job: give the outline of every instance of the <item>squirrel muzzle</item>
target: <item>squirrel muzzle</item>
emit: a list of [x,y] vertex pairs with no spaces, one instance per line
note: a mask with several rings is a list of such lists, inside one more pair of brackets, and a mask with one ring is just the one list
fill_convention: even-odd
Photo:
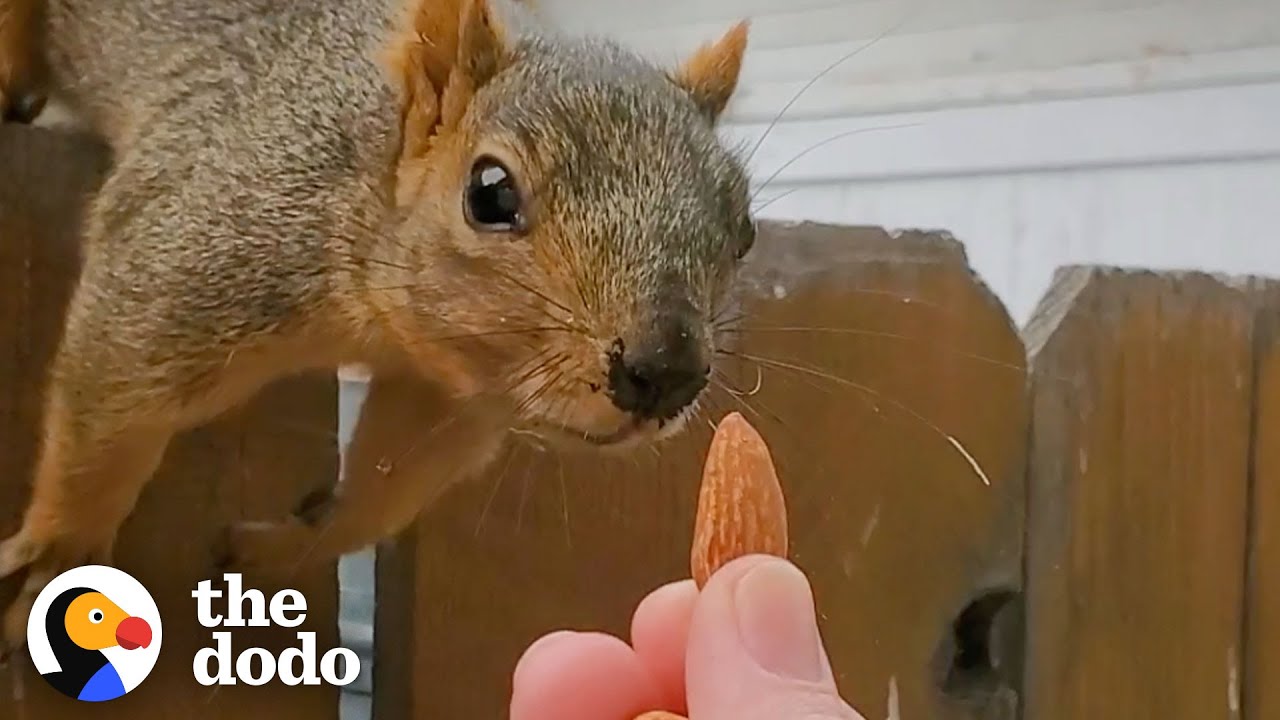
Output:
[[677,307],[674,312],[670,308],[658,315],[638,341],[628,343],[622,339],[616,340],[608,355],[608,390],[611,401],[617,409],[630,414],[639,422],[656,421],[660,426],[673,420],[691,407],[708,382],[711,368],[700,320],[690,312],[679,312]]

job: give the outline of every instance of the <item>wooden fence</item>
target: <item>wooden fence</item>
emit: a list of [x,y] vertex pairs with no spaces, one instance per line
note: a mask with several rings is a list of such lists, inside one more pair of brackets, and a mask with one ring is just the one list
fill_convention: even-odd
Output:
[[[824,632],[843,692],[867,719],[1006,720],[1280,717],[1280,531],[1280,282],[1083,267],[1060,270],[1030,325],[1022,332],[968,266],[961,244],[939,234],[888,234],[874,229],[768,224],[743,280],[746,319],[734,337],[738,354],[707,409],[744,411],[775,450],[789,504],[795,560],[813,580]],[[626,632],[630,611],[648,589],[686,574],[697,480],[709,430],[698,424],[660,452],[610,460],[513,447],[488,476],[456,489],[378,557],[374,716],[386,718],[504,718],[511,671],[521,650],[542,633],[564,627]],[[302,378],[273,387],[251,407],[187,435],[174,447],[123,534],[119,564],[154,591],[166,622],[166,644],[156,673],[137,691],[106,706],[80,706],[55,694],[22,662],[0,670],[0,718],[337,718],[337,692],[326,688],[238,687],[212,692],[190,678],[191,657],[208,632],[196,626],[190,590],[212,571],[214,537],[231,518],[279,514],[308,490],[335,478],[336,387],[331,378]],[[31,467],[42,377],[76,267],[77,211],[104,161],[91,147],[25,128],[0,132],[0,474],[0,534],[15,528]],[[336,575],[330,567],[302,580],[322,646],[336,643]],[[287,643],[293,631],[245,638],[269,646]]]

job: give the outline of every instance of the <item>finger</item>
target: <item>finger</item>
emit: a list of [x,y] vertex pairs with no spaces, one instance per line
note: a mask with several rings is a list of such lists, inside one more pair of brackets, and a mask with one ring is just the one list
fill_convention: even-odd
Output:
[[654,591],[641,602],[634,613],[631,628],[632,645],[635,651],[654,679],[662,698],[661,709],[679,713],[686,713],[685,686],[685,660],[689,627],[698,594],[696,586],[691,579],[666,585]]
[[831,668],[818,631],[811,590],[803,574],[788,561],[762,556],[750,556],[733,561],[712,576],[699,596],[690,627],[686,674],[689,716],[693,720],[762,720],[780,717],[802,717],[827,720],[856,720],[860,717],[839,698]]
[[537,667],[545,662],[541,659],[554,646],[566,642],[572,643],[579,633],[572,631],[564,630],[550,633],[541,637],[525,650],[516,665],[513,675],[513,687],[518,686],[521,682],[522,675],[527,668],[531,666]]
[[514,676],[510,715],[511,720],[631,720],[643,712],[655,708],[661,699],[656,684],[634,650],[617,638],[600,633],[563,632],[549,636],[531,646],[519,662]]

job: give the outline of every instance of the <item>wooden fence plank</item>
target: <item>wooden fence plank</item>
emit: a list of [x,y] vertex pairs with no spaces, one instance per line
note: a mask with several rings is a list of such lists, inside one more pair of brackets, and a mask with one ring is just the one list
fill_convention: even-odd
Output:
[[1261,305],[1257,329],[1255,385],[1255,415],[1253,437],[1253,485],[1251,497],[1250,547],[1247,607],[1249,614],[1245,626],[1244,717],[1257,719],[1280,717],[1280,567],[1280,281],[1256,283],[1255,290]]
[[[958,244],[932,236],[830,227],[765,225],[747,279],[744,353],[805,369],[765,366],[759,392],[740,401],[720,391],[709,409],[716,415],[742,407],[772,445],[788,498],[795,560],[812,575],[824,629],[842,689],[867,718],[884,718],[894,702],[902,717],[1011,718],[1012,697],[983,646],[1000,602],[978,603],[954,629],[959,611],[987,589],[1019,590],[1026,401],[1023,347],[1004,310],[970,272]],[[516,656],[538,635],[564,626],[625,633],[631,611],[642,596],[662,582],[687,576],[692,514],[709,429],[703,421],[655,457],[646,451],[620,459],[548,454],[518,446],[481,481],[458,488],[425,515],[409,539],[380,553],[375,708],[378,717],[471,718],[503,716]],[[758,377],[750,362],[726,368],[742,390],[751,390]],[[985,482],[946,436],[951,434],[985,470]],[[1016,623],[1004,649],[1020,646]]]
[[1093,718],[1238,718],[1247,485],[1252,393],[1252,309],[1246,293],[1203,274],[1167,275],[1082,268],[1061,270],[1026,334],[1032,358],[1032,433],[1027,528],[1027,639],[1025,717],[1046,720]]
[[[139,579],[155,596],[165,627],[159,664],[142,686],[123,698],[102,705],[78,703],[55,693],[26,662],[16,661],[0,671],[0,717],[29,720],[188,718],[194,720],[269,716],[277,720],[337,718],[338,692],[331,687],[239,686],[215,691],[198,685],[191,674],[195,649],[210,645],[210,631],[198,626],[191,592],[198,580],[216,576],[214,550],[227,523],[241,517],[276,517],[288,512],[307,491],[336,479],[336,379],[302,377],[272,387],[250,407],[175,440],[159,472],[122,531],[117,550],[117,566]],[[43,370],[56,345],[64,305],[77,273],[77,232],[81,192],[92,188],[104,157],[86,142],[31,128],[4,126],[0,137],[0,273],[0,375],[0,531],[6,536],[18,526],[34,459]],[[337,587],[334,567],[312,571],[291,584],[305,594],[310,605],[307,623],[295,630],[246,631],[233,636],[241,648],[253,644],[278,650],[290,644],[296,630],[314,630],[320,649],[337,643]],[[0,602],[12,597],[12,582]]]

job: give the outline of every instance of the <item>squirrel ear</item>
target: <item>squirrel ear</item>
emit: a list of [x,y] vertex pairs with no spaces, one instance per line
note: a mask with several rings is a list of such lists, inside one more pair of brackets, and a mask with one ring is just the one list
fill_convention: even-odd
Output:
[[509,44],[505,27],[496,13],[491,0],[472,0],[464,5],[459,22],[456,61],[442,96],[442,124],[452,128],[460,119],[475,91],[494,77],[502,67],[508,52]]
[[722,114],[736,89],[747,43],[749,23],[742,20],[717,41],[704,45],[675,72],[672,79],[689,93],[700,108],[714,121]]
[[424,83],[433,90],[439,100],[457,76],[466,79],[472,87],[479,87],[496,73],[507,50],[507,40],[490,0],[405,0],[403,19],[384,51],[382,59],[406,103],[412,95],[412,89]]
[[411,193],[415,178],[422,174],[422,158],[430,148],[431,140],[442,130],[456,126],[476,89],[485,83],[500,69],[508,44],[488,0],[405,0],[404,18],[383,52],[382,60],[399,95],[401,118],[401,144],[397,175],[397,192]]

